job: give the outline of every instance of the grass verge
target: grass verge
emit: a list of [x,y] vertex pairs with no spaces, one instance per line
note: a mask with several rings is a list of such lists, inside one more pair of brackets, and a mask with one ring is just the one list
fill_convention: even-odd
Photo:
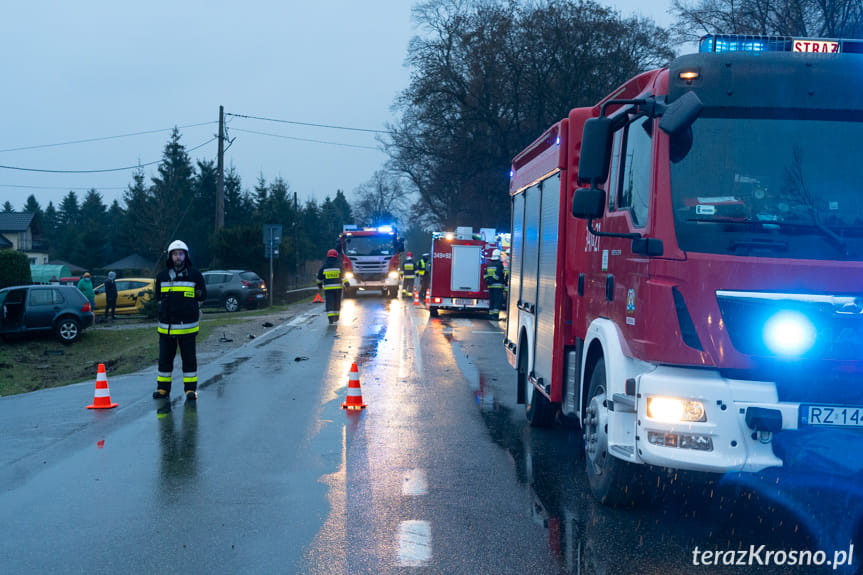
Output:
[[[102,329],[98,326],[84,331],[78,342],[67,346],[60,343],[50,335],[0,342],[0,395],[6,396],[85,381],[95,381],[98,363],[104,363],[107,371],[113,375],[132,373],[158,364],[158,336],[152,323],[133,319],[128,321],[141,321],[142,327],[125,327],[121,329]],[[288,306],[274,306],[260,310],[232,313],[205,312],[198,337],[202,342],[216,329],[222,326],[246,322],[257,316],[276,313],[286,310]]]

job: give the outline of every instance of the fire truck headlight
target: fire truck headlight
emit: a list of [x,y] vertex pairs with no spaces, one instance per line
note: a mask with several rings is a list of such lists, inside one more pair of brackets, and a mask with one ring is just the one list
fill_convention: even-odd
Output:
[[707,421],[706,412],[701,401],[661,396],[649,396],[647,399],[647,414],[649,418],[666,423],[683,422],[703,422]]
[[811,320],[802,313],[795,311],[782,311],[769,318],[764,326],[764,342],[768,349],[777,355],[792,356],[803,354],[810,350],[816,342],[816,329]]
[[388,275],[389,279],[398,279],[399,274],[398,273],[397,271],[390,271]]
[[351,272],[346,272],[344,277],[345,277],[346,280],[349,280],[354,278],[354,274]]

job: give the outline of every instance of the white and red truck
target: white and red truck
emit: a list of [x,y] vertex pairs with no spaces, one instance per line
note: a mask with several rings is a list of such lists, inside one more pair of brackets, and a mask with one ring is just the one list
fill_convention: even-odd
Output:
[[432,234],[432,244],[429,256],[430,266],[429,295],[429,314],[435,318],[440,310],[467,311],[481,310],[489,311],[489,292],[483,277],[486,265],[495,249],[495,233],[493,229],[483,228],[475,235],[472,227],[458,227],[455,232],[436,232]]
[[863,435],[863,168],[858,147],[863,136],[863,41],[721,36],[705,36],[697,53],[678,57],[666,67],[639,74],[594,106],[574,109],[513,159],[510,188],[512,219],[510,284],[505,343],[509,361],[516,370],[517,392],[531,426],[551,425],[559,414],[578,421],[584,437],[587,472],[592,493],[605,504],[628,503],[646,466],[720,473],[759,472],[782,467],[794,470],[802,445],[821,445],[821,455],[842,455],[842,440]]
[[373,291],[380,290],[383,295],[394,299],[398,294],[399,284],[399,253],[404,249],[395,226],[385,226],[360,228],[355,225],[344,225],[337,244],[342,261],[346,285],[344,289],[344,297],[354,297],[358,291]]

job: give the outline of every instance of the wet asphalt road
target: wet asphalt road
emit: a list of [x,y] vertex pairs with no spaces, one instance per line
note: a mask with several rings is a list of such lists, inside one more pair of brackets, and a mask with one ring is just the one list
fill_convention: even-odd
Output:
[[[504,359],[502,326],[472,315],[444,314],[432,320],[422,308],[373,296],[345,301],[340,325],[328,327],[322,314],[303,314],[226,356],[208,359],[199,371],[201,397],[195,410],[184,407],[176,389],[172,403],[150,400],[156,370],[108,379],[116,410],[92,411],[93,383],[0,399],[0,571],[11,573],[533,573],[805,573],[800,567],[692,566],[694,549],[738,550],[764,544],[767,549],[824,549],[830,553],[846,548],[857,518],[857,493],[837,480],[841,489],[798,481],[765,477],[745,480],[656,476],[660,489],[648,507],[613,510],[597,505],[587,492],[580,436],[575,428],[529,429],[515,400],[514,373]],[[357,362],[366,410],[354,414],[342,410],[350,367]]]

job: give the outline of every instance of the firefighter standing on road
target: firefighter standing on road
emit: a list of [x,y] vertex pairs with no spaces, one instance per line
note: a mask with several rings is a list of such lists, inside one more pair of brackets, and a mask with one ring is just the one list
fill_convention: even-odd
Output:
[[503,303],[503,293],[505,282],[505,270],[501,260],[500,250],[495,249],[492,254],[492,258],[485,270],[484,279],[489,291],[489,315],[491,320],[498,320],[500,311]]
[[178,346],[181,354],[184,389],[187,403],[194,402],[197,398],[197,374],[196,337],[199,330],[200,311],[199,306],[206,298],[206,286],[202,274],[192,266],[187,245],[178,239],[169,245],[165,268],[157,274],[154,289],[159,307],[158,317],[159,349],[157,388],[153,395],[154,399],[169,398],[171,389],[173,366]]
[[324,290],[325,304],[329,324],[336,323],[339,318],[343,285],[342,270],[338,253],[335,249],[330,249],[327,254],[327,259],[319,270],[317,276],[317,282],[318,288]]
[[428,262],[430,254],[423,254],[418,263],[418,269],[417,273],[420,277],[419,299],[421,303],[425,301],[426,293],[429,287],[431,271],[430,266]]
[[407,252],[406,257],[402,265],[401,271],[402,281],[402,292],[409,298],[413,296],[413,291],[415,272],[415,265],[412,256],[412,252]]

